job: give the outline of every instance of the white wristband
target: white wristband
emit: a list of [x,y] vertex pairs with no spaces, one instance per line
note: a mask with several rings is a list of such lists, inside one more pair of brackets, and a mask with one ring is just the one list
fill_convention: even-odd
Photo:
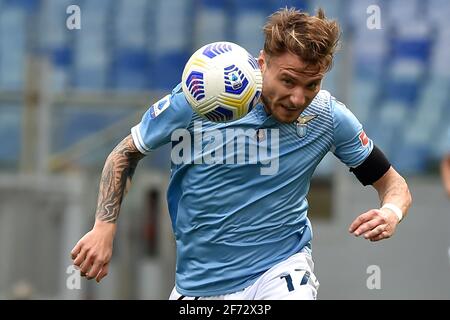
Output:
[[402,219],[403,215],[402,211],[399,207],[392,203],[385,203],[382,207],[381,209],[385,208],[388,209],[392,210],[397,216],[400,222]]

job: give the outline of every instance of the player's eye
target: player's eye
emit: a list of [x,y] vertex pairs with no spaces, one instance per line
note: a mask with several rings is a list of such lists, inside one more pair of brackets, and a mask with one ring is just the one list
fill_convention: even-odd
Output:
[[318,82],[315,82],[308,84],[307,89],[311,90],[315,90],[317,87],[318,86]]
[[295,83],[294,82],[292,79],[288,78],[283,78],[282,81],[285,85],[290,86],[291,86]]

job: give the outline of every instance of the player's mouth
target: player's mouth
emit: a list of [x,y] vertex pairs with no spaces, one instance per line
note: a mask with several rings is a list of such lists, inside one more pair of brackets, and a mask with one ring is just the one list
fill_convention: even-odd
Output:
[[301,110],[301,108],[299,108],[291,106],[286,106],[281,104],[281,107],[290,112],[296,112]]

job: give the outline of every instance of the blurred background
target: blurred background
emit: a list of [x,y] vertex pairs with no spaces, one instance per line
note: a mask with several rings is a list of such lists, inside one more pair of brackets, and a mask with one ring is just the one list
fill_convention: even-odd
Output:
[[[174,244],[165,197],[170,165],[169,148],[163,147],[140,162],[132,188],[123,205],[109,275],[99,285],[79,278],[71,265],[69,253],[80,237],[92,228],[101,168],[111,149],[128,134],[147,108],[178,84],[185,62],[195,50],[206,43],[223,40],[236,42],[257,56],[263,44],[262,27],[268,14],[281,7],[294,6],[313,14],[318,7],[324,8],[327,16],[338,20],[342,29],[341,48],[323,86],[349,107],[364,125],[366,132],[387,155],[395,167],[408,180],[414,200],[409,217],[402,222],[394,238],[373,244],[348,234],[348,226],[357,215],[380,204],[372,187],[363,188],[353,175],[331,155],[326,157],[315,174],[309,198],[314,234],[313,248],[317,275],[320,282],[319,299],[450,299],[450,203],[441,186],[438,165],[449,141],[444,133],[450,125],[450,0],[340,0],[294,0],[290,1],[268,0],[0,0],[0,299],[167,299],[174,282]],[[380,287],[373,289],[368,283],[375,267],[380,273]]]

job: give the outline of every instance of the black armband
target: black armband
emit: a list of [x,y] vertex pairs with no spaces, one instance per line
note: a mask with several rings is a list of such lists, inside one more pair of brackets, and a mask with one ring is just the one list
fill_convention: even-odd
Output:
[[374,145],[373,149],[369,156],[365,160],[364,162],[357,167],[350,169],[364,186],[371,185],[379,179],[388,171],[391,166],[390,162],[388,161],[386,157],[383,153],[378,147]]

